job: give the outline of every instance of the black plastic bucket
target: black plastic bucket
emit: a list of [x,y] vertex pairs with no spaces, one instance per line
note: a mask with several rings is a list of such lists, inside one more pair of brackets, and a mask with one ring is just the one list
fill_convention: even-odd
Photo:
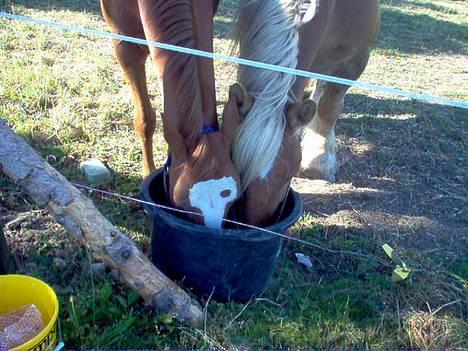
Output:
[[[145,211],[152,217],[153,227],[151,239],[152,259],[156,266],[172,279],[182,281],[186,286],[193,288],[195,292],[208,295],[212,294],[212,298],[222,302],[231,300],[238,301],[245,301],[258,294],[264,290],[274,271],[282,245],[282,237],[253,229],[215,229],[195,224],[182,218],[173,211],[168,211],[145,204]],[[299,195],[291,189],[285,204],[283,214],[278,223],[267,228],[275,232],[284,233],[297,221],[302,211],[302,201]],[[166,195],[164,191],[162,170],[158,170],[145,179],[142,185],[141,196],[144,201],[167,205]]]

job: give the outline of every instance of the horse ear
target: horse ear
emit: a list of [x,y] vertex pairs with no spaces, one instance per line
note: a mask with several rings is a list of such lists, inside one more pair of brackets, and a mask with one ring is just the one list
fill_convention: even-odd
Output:
[[223,113],[223,120],[221,128],[221,131],[225,136],[230,144],[233,141],[237,130],[243,118],[250,110],[253,104],[252,100],[245,90],[239,83],[236,83],[230,87],[229,92],[229,97],[228,101],[225,106]]
[[233,90],[232,86],[229,91],[229,97],[227,102],[224,107],[222,124],[220,130],[222,134],[226,137],[228,143],[231,144],[234,139],[237,129],[241,123],[241,119],[237,99],[237,90]]
[[301,102],[291,103],[287,108],[287,112],[286,112],[288,127],[294,132],[304,127],[311,122],[315,114],[317,107],[316,103],[312,100],[308,99]]
[[230,87],[229,92],[229,98],[234,97],[236,98],[239,111],[241,115],[241,117],[245,117],[249,112],[253,105],[253,100],[242,85],[239,83],[235,83]]

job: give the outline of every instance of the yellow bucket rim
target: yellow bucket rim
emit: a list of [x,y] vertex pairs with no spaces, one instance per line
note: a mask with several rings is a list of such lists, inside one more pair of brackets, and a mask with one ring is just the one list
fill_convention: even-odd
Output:
[[39,345],[50,333],[54,327],[56,323],[58,318],[59,308],[58,300],[55,292],[48,284],[41,280],[30,276],[10,274],[11,275],[0,275],[0,280],[5,279],[11,278],[21,280],[27,280],[34,281],[39,284],[45,286],[46,289],[48,289],[53,299],[54,307],[54,312],[50,320],[43,330],[36,336],[32,339],[25,343],[16,347],[12,351],[26,350],[31,349]]

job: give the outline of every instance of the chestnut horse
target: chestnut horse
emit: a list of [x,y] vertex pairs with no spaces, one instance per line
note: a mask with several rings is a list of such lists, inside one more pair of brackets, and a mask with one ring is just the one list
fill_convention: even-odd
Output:
[[[271,223],[287,194],[291,179],[301,167],[312,176],[333,180],[335,169],[334,126],[348,87],[318,81],[313,101],[303,99],[307,79],[281,73],[241,66],[237,77],[241,85],[232,86],[223,116],[223,125],[218,129],[214,72],[211,60],[115,40],[114,45],[115,53],[130,86],[136,110],[134,125],[143,147],[143,177],[154,169],[152,150],[152,138],[155,128],[155,113],[150,104],[146,85],[145,62],[150,54],[159,72],[164,98],[163,126],[165,139],[169,144],[171,163],[168,173],[170,201],[177,207],[202,213],[204,221],[195,216],[190,219],[214,227],[220,227],[231,206],[236,202],[236,218],[252,224],[265,226]],[[369,48],[379,28],[379,0],[239,0],[238,37],[241,56],[263,62],[335,75],[350,79],[357,79],[365,68],[369,55]],[[114,33],[209,51],[213,51],[213,19],[219,0],[100,0],[104,16]]]
[[[134,124],[137,133],[141,141],[143,150],[143,177],[147,176],[155,168],[153,160],[152,141],[156,120],[156,115],[150,103],[147,89],[145,69],[146,58],[150,55],[157,68],[160,77],[164,100],[163,127],[165,138],[169,145],[171,164],[168,171],[168,191],[170,199],[175,207],[203,213],[204,217],[192,216],[192,220],[219,228],[229,205],[238,198],[240,179],[230,157],[230,149],[233,133],[224,133],[228,128],[218,129],[213,62],[210,60],[145,46],[140,46],[122,41],[114,41],[114,51],[130,86],[136,110]],[[213,51],[213,18],[217,5],[217,1],[207,0],[100,0],[104,17],[112,32],[140,38],[209,51]]]

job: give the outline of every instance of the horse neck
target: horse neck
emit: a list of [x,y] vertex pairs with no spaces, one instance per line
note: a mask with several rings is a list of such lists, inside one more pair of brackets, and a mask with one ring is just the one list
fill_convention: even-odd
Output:
[[[241,176],[243,191],[256,177],[265,178],[273,166],[276,158],[281,148],[285,125],[284,109],[287,102],[293,99],[290,95],[290,90],[295,80],[294,76],[263,69],[240,66],[237,79],[254,99],[254,104],[242,123],[237,134],[232,148],[233,160]],[[297,63],[299,37],[298,32],[297,0],[241,0],[237,29],[238,39],[241,57],[266,63],[295,68]]]
[[[164,100],[164,108],[163,121],[165,129],[171,130],[170,135],[178,133],[186,141],[188,148],[196,146],[200,137],[205,115],[213,115],[211,110],[215,110],[214,95],[214,75],[206,63],[202,63],[194,56],[161,49],[151,48],[151,53],[153,60],[157,65],[162,81]],[[212,38],[212,34],[208,33],[211,27],[206,25],[202,28],[196,25],[205,22],[200,17],[205,15],[202,8],[190,0],[157,0],[140,2],[140,13],[146,37],[150,40],[196,49],[199,42],[209,45],[210,41],[207,36]],[[212,6],[210,4],[208,16],[212,17]],[[204,113],[204,105],[208,105],[208,112]],[[167,140],[170,145],[171,140]]]

